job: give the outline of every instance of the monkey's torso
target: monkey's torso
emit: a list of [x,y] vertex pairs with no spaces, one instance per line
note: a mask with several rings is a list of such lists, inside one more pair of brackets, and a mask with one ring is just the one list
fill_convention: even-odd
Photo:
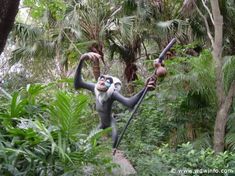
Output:
[[104,102],[102,102],[102,103],[97,100],[99,99],[96,99],[96,109],[100,117],[101,123],[101,128],[103,129],[111,126],[112,116],[112,108],[113,100],[110,98],[109,98]]

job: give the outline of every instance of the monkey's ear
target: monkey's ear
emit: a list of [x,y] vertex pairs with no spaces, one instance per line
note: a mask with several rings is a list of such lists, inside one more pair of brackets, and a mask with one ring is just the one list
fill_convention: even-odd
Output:
[[112,82],[111,87],[114,89],[112,90],[120,91],[121,89],[122,84],[120,80],[116,77],[111,76],[107,75],[105,76],[108,77],[112,78]]
[[117,90],[119,92],[121,89],[121,82],[117,82],[115,83],[114,84],[115,90]]

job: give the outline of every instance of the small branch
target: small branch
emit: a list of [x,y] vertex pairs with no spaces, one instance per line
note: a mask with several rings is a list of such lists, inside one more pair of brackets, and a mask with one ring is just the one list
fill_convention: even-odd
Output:
[[205,2],[205,0],[201,0],[203,5],[208,13],[210,17],[211,21],[213,24],[214,26],[214,20],[211,12]]
[[66,77],[70,77],[72,73],[74,73],[75,68],[76,70],[77,65],[76,65],[72,67],[72,69],[67,71],[66,76]]
[[211,42],[212,46],[214,46],[214,40],[211,33],[208,22],[206,18],[202,13],[198,7],[194,1],[196,9],[199,14],[204,20],[206,26],[207,34]]
[[120,10],[121,12],[122,6],[120,6],[114,11],[113,12],[110,17],[112,17],[116,15]]
[[136,61],[137,60],[141,58],[146,56],[147,59],[149,56],[159,54],[158,52],[152,52],[154,53],[149,53],[146,55],[147,54],[143,54],[138,57],[136,57]]
[[64,31],[63,29],[63,32],[66,37],[71,43],[79,54],[81,55],[82,54],[74,43]]
[[142,43],[145,53],[147,59],[149,57],[146,46],[145,45],[143,41]]

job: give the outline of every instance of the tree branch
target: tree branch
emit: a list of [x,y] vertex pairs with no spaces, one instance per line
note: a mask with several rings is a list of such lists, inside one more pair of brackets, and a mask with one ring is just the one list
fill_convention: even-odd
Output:
[[69,37],[63,29],[62,33],[63,32],[65,36],[71,43],[74,47],[77,52],[81,55],[82,54],[75,44],[74,43]]
[[147,59],[149,57],[146,46],[145,45],[143,41],[142,43],[145,53]]
[[221,62],[223,46],[223,16],[222,16],[220,11],[219,4],[218,0],[210,0],[211,4],[211,7],[214,20],[215,25],[214,26],[214,41],[213,50],[216,50],[215,55],[216,53],[216,58],[219,59],[220,64]]
[[211,42],[212,46],[214,46],[214,38],[212,36],[209,26],[208,22],[206,18],[202,13],[198,7],[195,2],[194,2],[196,9],[199,14],[204,20],[206,26],[207,34]]
[[211,12],[205,2],[205,0],[201,0],[203,5],[208,13],[210,17],[211,21],[213,24],[214,26],[214,20]]

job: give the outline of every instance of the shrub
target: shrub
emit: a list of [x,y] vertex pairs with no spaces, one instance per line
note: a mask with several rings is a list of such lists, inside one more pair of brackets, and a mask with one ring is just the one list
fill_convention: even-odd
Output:
[[153,152],[152,156],[150,156],[138,161],[138,165],[140,166],[139,171],[140,175],[170,175],[168,174],[177,175],[202,175],[215,174],[220,173],[220,175],[226,175],[230,173],[235,173],[234,164],[235,153],[227,152],[221,153],[217,155],[214,152],[211,148],[201,149],[195,149],[192,144],[188,143],[183,143],[185,144],[180,145],[175,149],[173,149],[167,145],[163,145],[162,147],[158,148]]
[[105,144],[101,145],[97,145],[97,140],[110,130],[106,130],[95,131],[90,134],[84,133],[85,120],[91,112],[87,111],[89,97],[82,94],[74,94],[67,91],[54,90],[55,87],[39,85],[28,85],[26,89],[22,89],[18,92],[13,93],[9,101],[1,105],[0,114],[0,175],[25,175],[29,176],[38,175],[42,176],[59,175],[84,175],[87,171],[101,175],[110,172],[113,166],[110,157],[106,153],[111,152],[111,148],[105,146]]

